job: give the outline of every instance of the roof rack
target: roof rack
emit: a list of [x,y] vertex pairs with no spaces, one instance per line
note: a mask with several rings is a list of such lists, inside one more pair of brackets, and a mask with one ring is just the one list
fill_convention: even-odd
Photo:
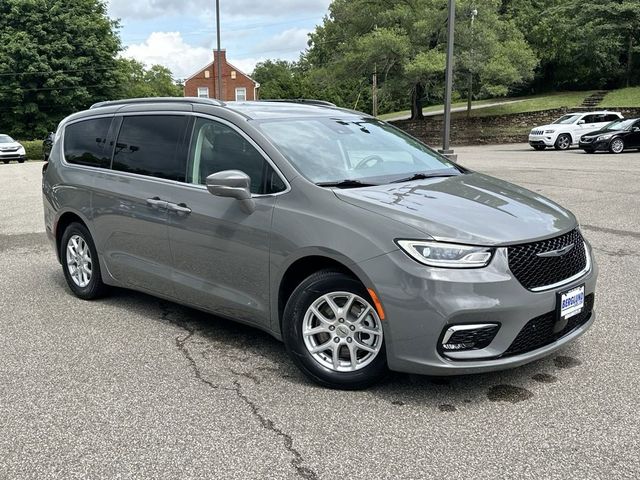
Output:
[[327,101],[314,99],[309,99],[299,98],[297,99],[265,99],[260,101],[271,102],[296,103],[299,103],[312,105],[325,106],[336,107],[335,104]]
[[140,104],[171,103],[178,103],[201,104],[216,106],[225,106],[224,102],[215,99],[192,97],[151,97],[147,98],[139,98],[125,99],[110,101],[105,101],[96,103],[91,106],[90,109],[94,109],[102,107],[123,105]]

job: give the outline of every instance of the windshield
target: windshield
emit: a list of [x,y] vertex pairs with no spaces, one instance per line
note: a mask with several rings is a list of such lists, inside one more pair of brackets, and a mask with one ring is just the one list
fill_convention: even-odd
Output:
[[455,175],[460,173],[460,169],[443,157],[399,130],[377,119],[365,118],[339,118],[317,117],[318,118],[274,119],[259,121],[256,125],[292,164],[297,170],[314,183],[337,183],[346,180],[357,180],[363,183],[387,183],[418,174],[441,174]]
[[635,119],[628,119],[626,120],[617,120],[606,125],[602,130],[604,131],[623,130],[627,130],[635,121]]
[[14,143],[14,141],[10,136],[6,135],[0,135],[0,143]]
[[580,116],[581,115],[565,115],[552,123],[554,124],[570,124],[575,123]]

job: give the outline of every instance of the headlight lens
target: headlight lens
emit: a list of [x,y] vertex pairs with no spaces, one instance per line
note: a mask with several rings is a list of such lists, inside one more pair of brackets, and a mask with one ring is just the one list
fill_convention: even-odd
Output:
[[494,253],[494,248],[462,245],[427,241],[403,240],[397,240],[397,243],[404,252],[417,261],[423,264],[435,267],[452,268],[479,268],[488,265]]
[[544,133],[547,134],[551,134],[555,133],[555,130],[545,130]]
[[613,135],[611,134],[607,134],[609,135],[605,135],[599,136],[597,137],[596,141],[601,141],[610,139]]
[[24,147],[20,147],[18,151],[18,154],[21,155],[25,155],[26,153],[26,152]]

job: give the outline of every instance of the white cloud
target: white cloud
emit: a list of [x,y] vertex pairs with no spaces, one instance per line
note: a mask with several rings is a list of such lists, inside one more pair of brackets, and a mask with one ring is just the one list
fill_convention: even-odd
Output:
[[142,43],[129,45],[123,54],[124,56],[138,60],[148,66],[158,64],[168,67],[172,72],[175,78],[185,78],[212,61],[213,51],[207,48],[190,45],[186,43],[179,32],[154,32]]
[[277,55],[280,52],[284,54],[303,50],[307,47],[307,43],[309,30],[302,28],[293,28],[284,31],[263,41],[256,49],[256,53],[272,53]]
[[[155,18],[172,14],[181,14],[210,15],[215,7],[214,0],[109,0],[109,11],[112,16],[120,18],[141,19]],[[234,0],[230,1],[220,0],[221,13],[234,17],[246,17],[267,16],[272,17],[303,13],[315,12],[326,9],[332,0]]]

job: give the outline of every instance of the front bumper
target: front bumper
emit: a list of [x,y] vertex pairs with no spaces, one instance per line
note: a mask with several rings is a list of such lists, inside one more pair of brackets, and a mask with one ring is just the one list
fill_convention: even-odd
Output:
[[578,147],[584,150],[597,151],[603,150],[605,151],[609,149],[610,140],[598,141],[589,142],[585,142],[581,140]]
[[554,146],[555,142],[555,137],[552,135],[529,135],[529,144],[532,146],[543,146],[550,147]]
[[0,161],[9,160],[26,160],[26,155],[17,153],[18,152],[0,152]]
[[[582,334],[588,329],[595,319],[595,310],[586,322],[557,340],[542,347],[525,353],[502,357],[526,324],[533,319],[556,310],[557,293],[585,283],[585,296],[594,293],[597,276],[597,267],[593,259],[591,248],[587,246],[592,259],[591,270],[579,279],[555,289],[542,292],[533,292],[524,288],[509,272],[506,251],[499,248],[490,265],[484,268],[463,270],[428,268],[412,260],[400,250],[358,264],[372,282],[385,310],[386,319],[383,323],[388,365],[391,370],[428,375],[455,375],[493,371],[515,367],[546,356]],[[498,323],[501,327],[487,348],[456,353],[465,359],[453,359],[439,352],[438,344],[445,329],[452,325]]]

